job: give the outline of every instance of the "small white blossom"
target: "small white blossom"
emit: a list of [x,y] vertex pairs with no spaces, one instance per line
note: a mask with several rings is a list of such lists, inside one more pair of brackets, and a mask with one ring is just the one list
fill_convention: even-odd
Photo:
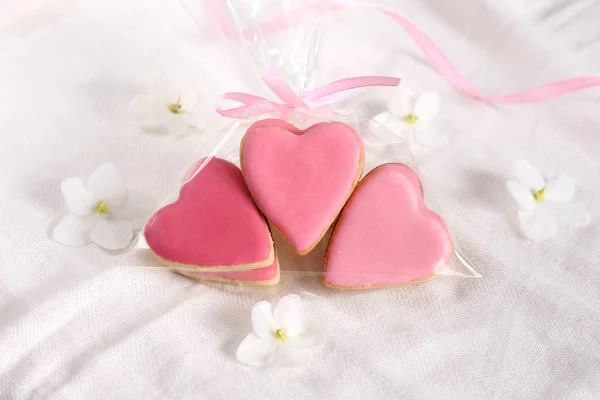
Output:
[[557,234],[559,227],[559,222],[564,222],[576,226],[584,226],[590,223],[591,217],[589,213],[581,204],[571,204],[575,190],[575,181],[566,174],[562,174],[555,180],[546,181],[542,175],[534,167],[524,160],[519,160],[515,166],[516,180],[509,180],[506,184],[508,190],[518,203],[520,207],[519,218],[525,236],[531,240],[538,241],[547,239]]
[[97,168],[90,176],[86,187],[81,179],[77,177],[68,178],[61,182],[61,189],[65,202],[70,214],[63,218],[55,228],[53,232],[54,239],[59,243],[70,246],[79,246],[84,245],[92,241],[109,250],[116,250],[124,248],[131,242],[134,230],[140,229],[157,206],[153,199],[141,193],[126,188],[116,167],[112,164],[106,163]]
[[273,311],[270,302],[262,301],[255,304],[251,315],[253,330],[240,344],[236,354],[238,361],[250,365],[260,367],[272,362],[276,365],[283,367],[293,367],[305,364],[308,360],[310,349],[321,344],[324,339],[324,334],[321,330],[307,329],[304,323],[304,309],[302,301],[299,296],[291,294],[282,298]]
[[183,84],[170,83],[163,85],[153,85],[148,88],[148,93],[137,96],[132,102],[131,106],[142,122],[149,126],[160,125],[164,126],[169,134],[175,137],[180,137],[187,133],[190,127],[201,129],[205,128],[207,124],[207,110],[211,108],[204,107],[199,100],[199,94],[194,86]]
[[416,144],[426,147],[437,147],[445,145],[448,139],[442,134],[431,126],[431,123],[438,112],[440,107],[440,97],[436,93],[430,92],[424,93],[417,97],[409,90],[399,87],[395,95],[387,104],[388,111],[378,114],[373,119],[387,127],[399,136],[406,142],[410,144]]

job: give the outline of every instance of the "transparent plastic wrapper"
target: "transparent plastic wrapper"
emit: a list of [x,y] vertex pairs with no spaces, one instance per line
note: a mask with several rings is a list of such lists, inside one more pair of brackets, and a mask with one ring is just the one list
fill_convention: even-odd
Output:
[[[435,277],[480,277],[464,256],[459,243],[450,234],[443,218],[448,212],[433,197],[426,180],[421,179],[409,146],[383,125],[346,111],[339,112],[324,104],[298,108],[286,106],[274,107],[272,101],[264,101],[244,108],[239,118],[226,131],[209,133],[222,138],[216,147],[199,150],[197,162],[184,172],[180,191],[172,194],[149,220],[121,261],[127,266],[170,268],[183,275],[227,290],[269,293],[297,291],[321,296],[342,289],[367,289],[401,285]],[[259,78],[265,71],[276,71],[297,94],[314,89],[321,17],[318,6],[291,1],[228,1],[227,5],[242,40],[247,41]],[[274,34],[260,31],[275,18],[281,22],[281,15],[290,15],[289,28]],[[191,13],[198,8],[195,0],[185,0]]]

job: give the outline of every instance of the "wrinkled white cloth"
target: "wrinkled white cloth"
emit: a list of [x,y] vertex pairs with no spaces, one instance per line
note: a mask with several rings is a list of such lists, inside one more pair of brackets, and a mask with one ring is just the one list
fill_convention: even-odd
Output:
[[[594,399],[600,392],[600,118],[600,89],[593,89],[529,106],[495,107],[460,95],[433,71],[403,32],[382,16],[370,11],[343,11],[331,17],[323,33],[319,82],[361,74],[400,75],[415,92],[434,90],[442,95],[442,108],[434,125],[448,136],[451,143],[434,154],[418,154],[421,174],[437,197],[454,234],[482,279],[442,278],[396,289],[346,293],[315,289],[316,296],[305,295],[309,323],[328,328],[326,344],[314,352],[311,363],[297,370],[255,369],[235,362],[235,348],[251,329],[250,312],[253,302],[279,297],[226,291],[204,286],[164,270],[113,267],[119,258],[96,247],[66,248],[50,241],[51,230],[66,211],[58,184],[69,175],[86,177],[102,162],[114,162],[128,184],[161,200],[176,188],[186,167],[206,150],[202,134],[193,133],[178,141],[142,130],[129,117],[128,102],[156,76],[168,70],[192,76],[203,86],[208,105],[227,90],[243,91],[260,86],[246,60],[225,51],[223,42],[196,26],[178,2],[161,0],[97,1],[53,0],[24,2],[11,0],[0,5],[0,295],[0,399],[423,399],[550,399]],[[504,1],[485,0],[388,2],[389,6],[401,10],[429,34],[463,73],[485,92],[501,94],[562,78],[600,72],[600,3],[593,1],[566,2],[558,0]],[[577,177],[577,197],[590,204],[593,222],[583,229],[563,231],[559,237],[538,244],[524,240],[516,222],[517,208],[504,186],[518,158],[524,158],[551,176],[563,171]],[[369,89],[348,99],[348,106],[370,117],[382,111],[386,89]],[[224,122],[212,116],[212,130]]]

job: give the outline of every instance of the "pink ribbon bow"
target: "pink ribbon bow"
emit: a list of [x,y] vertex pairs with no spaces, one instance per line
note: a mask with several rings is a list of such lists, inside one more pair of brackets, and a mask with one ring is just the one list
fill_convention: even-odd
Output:
[[357,0],[324,0],[308,4],[258,24],[257,28],[251,27],[237,33],[229,27],[227,13],[222,7],[222,2],[218,0],[209,0],[206,5],[223,32],[230,37],[252,38],[258,35],[268,35],[276,33],[302,21],[310,15],[316,18],[324,12],[355,8],[362,8],[373,9],[389,18],[406,32],[412,40],[421,50],[433,68],[449,83],[459,91],[476,99],[501,104],[519,104],[534,103],[589,88],[600,87],[600,75],[579,76],[561,80],[503,95],[488,95],[481,92],[466,78],[457,69],[428,35],[424,32],[414,23],[397,11],[373,3]]
[[[247,118],[273,110],[286,109],[306,109],[341,99],[344,92],[355,89],[366,87],[385,86],[390,87],[399,86],[400,78],[380,76],[364,76],[354,77],[337,80],[299,96],[291,88],[275,71],[270,70],[261,79],[282,102],[280,103],[263,97],[245,93],[231,92],[221,95],[215,106],[216,112],[222,116],[233,118]],[[221,103],[226,100],[237,101],[243,105],[232,108],[224,108]]]

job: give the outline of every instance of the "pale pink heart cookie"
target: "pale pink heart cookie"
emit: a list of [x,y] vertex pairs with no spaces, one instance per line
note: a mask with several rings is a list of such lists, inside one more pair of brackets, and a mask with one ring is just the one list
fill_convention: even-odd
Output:
[[215,281],[234,284],[243,284],[257,286],[263,286],[274,285],[279,282],[280,274],[277,258],[276,256],[272,264],[267,267],[244,271],[222,272],[197,272],[193,271],[175,270],[180,274],[188,277],[194,279],[206,281]]
[[336,218],[356,185],[361,174],[364,162],[364,151],[362,143],[356,132],[350,126],[335,122],[325,122],[316,124],[302,131],[285,126],[255,126],[248,130],[241,144],[241,161],[244,177],[254,199],[267,218],[282,234],[298,254],[307,254],[316,246]]
[[341,289],[356,289],[397,285],[424,278],[434,273],[448,263],[453,253],[453,246],[451,236],[444,222],[440,216],[428,209],[424,203],[420,182],[414,171],[405,165],[393,163],[379,166],[373,170],[362,179],[342,212],[329,245],[325,265],[325,285]]
[[[182,186],[178,200],[158,210],[146,225],[144,233],[146,240],[156,259],[165,265],[177,268],[194,268],[194,271],[211,272],[240,271],[270,267],[274,263],[275,257],[272,239],[264,218],[256,207],[246,186],[240,170],[236,165],[220,158],[202,159],[186,178],[190,179]],[[194,175],[195,170],[203,165],[202,169]]]

